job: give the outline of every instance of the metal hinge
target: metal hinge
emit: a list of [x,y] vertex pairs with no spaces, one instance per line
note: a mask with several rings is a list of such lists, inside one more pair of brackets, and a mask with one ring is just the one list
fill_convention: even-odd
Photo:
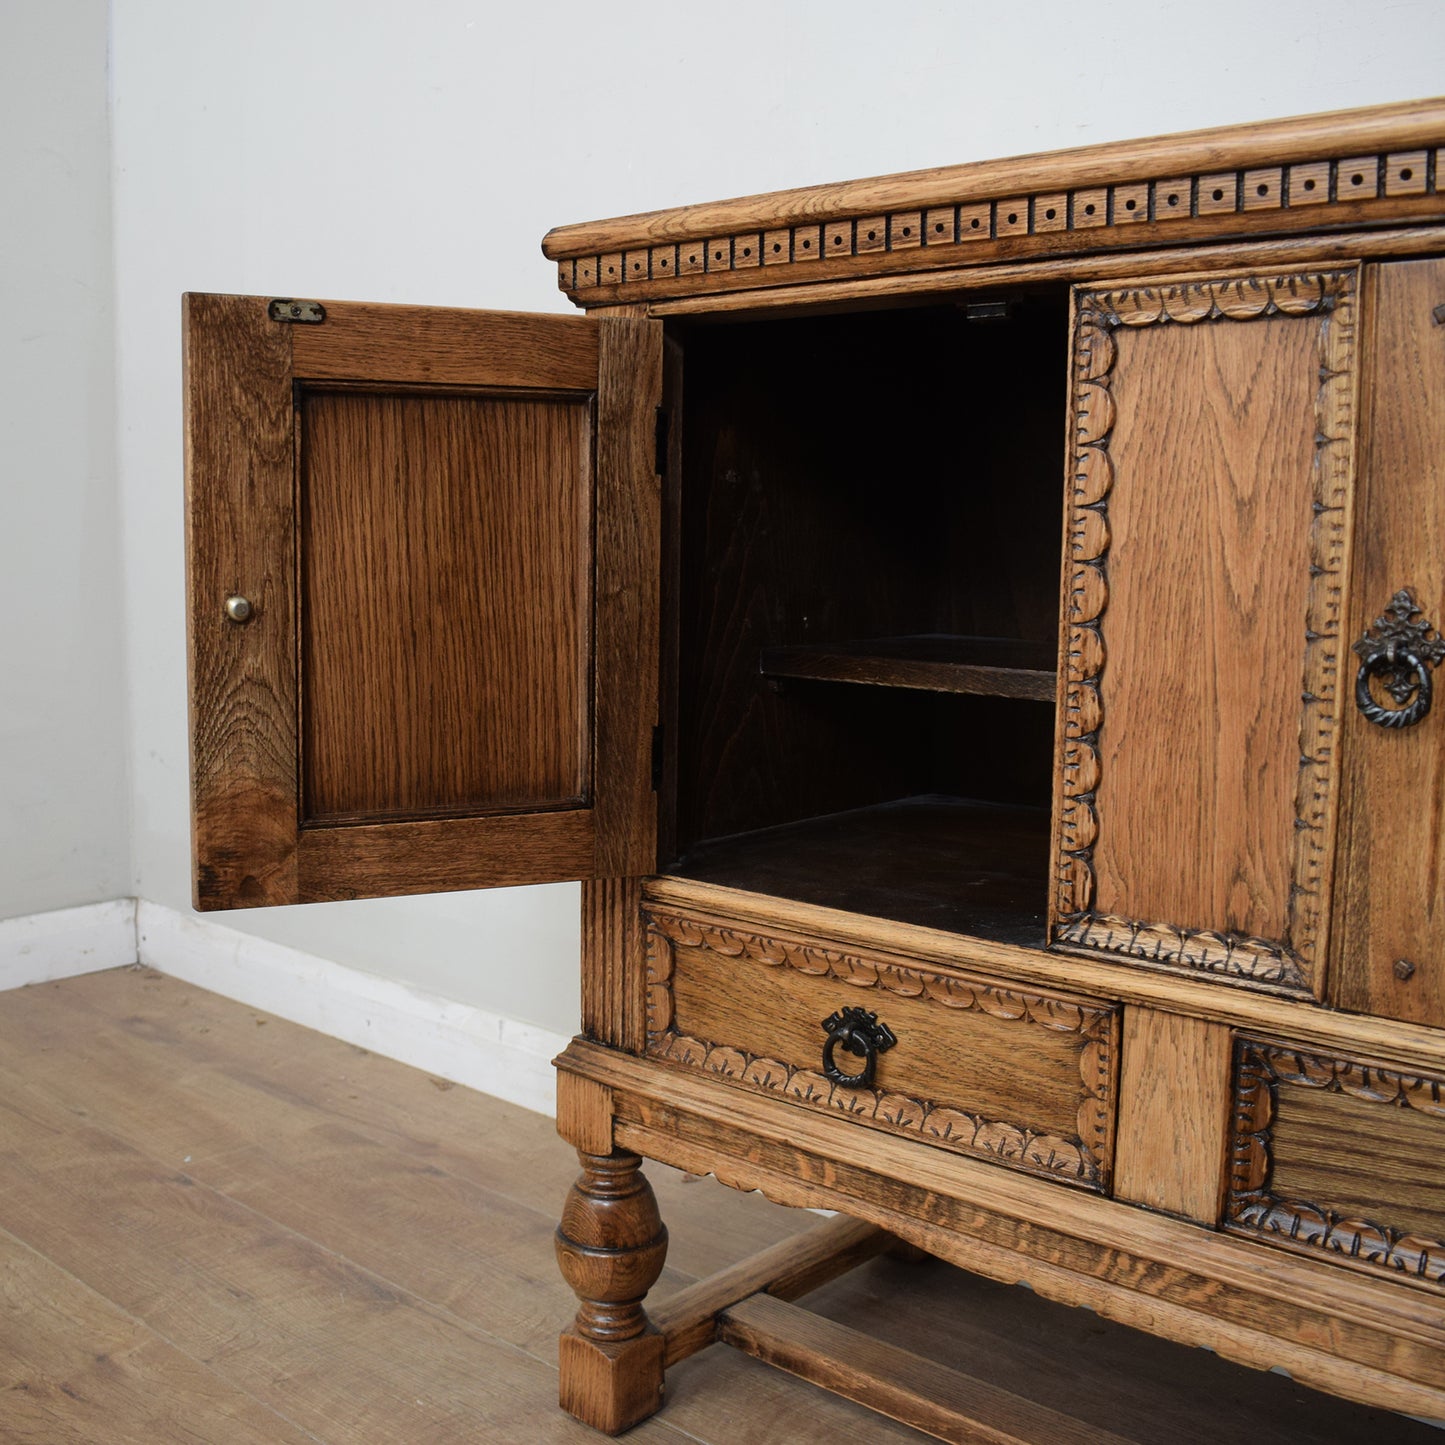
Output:
[[662,781],[663,763],[663,729],[661,724],[656,724],[652,731],[651,756],[651,787],[654,792],[660,791]]
[[278,298],[270,301],[268,308],[269,319],[279,322],[308,323],[314,324],[323,322],[326,316],[325,307],[320,303],[315,301]]
[[655,471],[658,476],[665,477],[667,473],[668,448],[670,425],[670,411],[664,407],[658,407],[656,411],[655,430]]

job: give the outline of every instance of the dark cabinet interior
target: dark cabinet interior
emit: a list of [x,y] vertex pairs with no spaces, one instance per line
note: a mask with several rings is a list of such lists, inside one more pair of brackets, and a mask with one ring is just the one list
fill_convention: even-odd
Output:
[[669,575],[677,631],[665,712],[672,752],[662,802],[663,870],[755,891],[1020,943],[1043,944],[1057,648],[1068,324],[1068,292],[1062,287],[943,305],[692,325],[677,333],[682,357],[681,466],[672,478]]

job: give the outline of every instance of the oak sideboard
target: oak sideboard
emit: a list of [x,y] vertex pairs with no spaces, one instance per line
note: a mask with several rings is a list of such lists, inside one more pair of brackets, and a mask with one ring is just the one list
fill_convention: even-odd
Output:
[[[582,1035],[558,1058],[558,1127],[582,1158],[556,1247],[581,1308],[561,1344],[563,1406],[615,1434],[659,1408],[668,1365],[719,1339],[954,1439],[947,1370],[919,1376],[793,1300],[892,1241],[1339,1395],[1412,1414],[1445,1418],[1445,705],[1431,707],[1445,627],[1445,101],[1427,101],[904,174],[557,228],[542,243],[580,317],[205,295],[186,298],[188,539],[196,906],[213,909],[582,879]],[[675,1298],[645,1305],[667,1249],[644,1157],[840,1217]]]

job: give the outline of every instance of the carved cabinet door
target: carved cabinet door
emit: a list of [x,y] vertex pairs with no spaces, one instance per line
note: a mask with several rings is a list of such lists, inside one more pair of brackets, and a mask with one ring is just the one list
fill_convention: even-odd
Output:
[[263,905],[649,872],[655,859],[650,747],[655,718],[659,494],[654,443],[661,368],[660,323],[192,295],[185,304],[189,620],[195,897],[198,908]]
[[1362,298],[1362,388],[1358,546],[1351,605],[1342,621],[1345,642],[1343,687],[1349,695],[1342,736],[1344,770],[1341,870],[1334,947],[1332,999],[1343,1007],[1421,1023],[1445,1025],[1445,707],[1434,693],[1444,680],[1435,670],[1445,653],[1436,626],[1445,625],[1445,260],[1427,259],[1367,267]]
[[1358,267],[1282,273],[1251,273],[1076,290],[1072,327],[1071,413],[1051,940],[1056,945],[1293,993],[1319,992],[1323,976],[1338,794],[1335,744],[1341,709],[1341,624],[1353,495]]

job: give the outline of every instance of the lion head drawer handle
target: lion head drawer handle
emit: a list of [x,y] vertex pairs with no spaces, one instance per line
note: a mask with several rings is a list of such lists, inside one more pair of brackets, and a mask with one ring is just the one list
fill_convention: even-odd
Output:
[[[1356,678],[1355,695],[1356,705],[1367,720],[1384,728],[1401,729],[1418,723],[1430,712],[1433,688],[1430,671],[1445,659],[1445,642],[1423,616],[1410,590],[1402,589],[1394,595],[1385,611],[1353,646],[1362,661]],[[1377,701],[1371,687],[1371,678],[1376,678],[1398,706],[1388,708]]]
[[[828,1036],[823,1048],[823,1072],[830,1081],[845,1088],[870,1087],[874,1079],[877,1056],[897,1044],[897,1039],[887,1025],[880,1022],[876,1014],[858,1006],[848,1006],[837,1011],[821,1023]],[[846,1052],[863,1059],[863,1067],[856,1072],[846,1072],[835,1061],[835,1053],[840,1046]]]

